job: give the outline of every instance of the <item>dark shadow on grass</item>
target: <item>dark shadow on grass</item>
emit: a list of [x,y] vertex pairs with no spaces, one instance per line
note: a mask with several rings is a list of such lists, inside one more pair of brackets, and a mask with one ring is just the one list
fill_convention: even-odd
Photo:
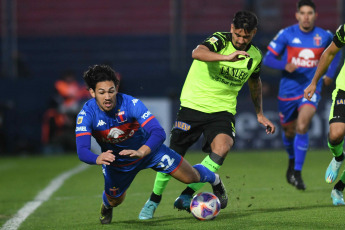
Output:
[[242,210],[238,212],[223,213],[223,215],[220,215],[216,218],[219,219],[238,218],[252,215],[254,214],[278,212],[285,212],[301,210],[307,210],[318,209],[322,207],[324,208],[327,207],[335,207],[331,204],[324,204],[322,205],[313,205],[296,207],[292,207],[274,208],[260,208],[254,209],[248,208],[248,210]]
[[[324,204],[322,205],[315,205],[295,207],[272,208],[259,208],[255,209],[249,208],[246,210],[234,211],[225,213],[225,212],[221,213],[216,219],[218,220],[227,219],[241,218],[252,215],[256,214],[265,213],[287,212],[301,210],[309,210],[318,209],[321,207],[325,208],[326,207],[335,207],[330,204]],[[192,215],[183,217],[178,217],[178,218],[169,215],[158,217],[149,220],[137,220],[119,221],[115,224],[130,224],[133,229],[136,225],[139,228],[145,226],[161,226],[165,222],[177,221],[186,220],[190,219],[191,221],[195,221]]]

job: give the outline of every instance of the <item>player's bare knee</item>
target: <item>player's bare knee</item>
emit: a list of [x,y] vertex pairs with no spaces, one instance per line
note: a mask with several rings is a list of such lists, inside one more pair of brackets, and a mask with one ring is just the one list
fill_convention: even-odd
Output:
[[287,129],[285,132],[285,137],[289,139],[294,138],[296,133],[294,129]]
[[331,131],[328,135],[328,140],[331,145],[337,145],[341,143],[343,141],[344,137],[343,133],[342,132],[334,131],[332,133]]
[[300,134],[304,134],[308,132],[309,124],[301,124],[297,126],[296,131],[296,132]]
[[125,197],[125,193],[119,197],[114,198],[112,197],[107,197],[109,204],[113,207],[115,207],[119,205],[124,201]]
[[194,168],[193,169],[193,173],[191,173],[187,175],[184,175],[186,176],[182,179],[185,181],[182,181],[182,182],[187,184],[200,182],[200,175],[198,171]]
[[233,145],[233,141],[229,142],[223,142],[225,143],[211,145],[212,152],[213,152],[222,157],[225,157],[227,154],[231,149]]

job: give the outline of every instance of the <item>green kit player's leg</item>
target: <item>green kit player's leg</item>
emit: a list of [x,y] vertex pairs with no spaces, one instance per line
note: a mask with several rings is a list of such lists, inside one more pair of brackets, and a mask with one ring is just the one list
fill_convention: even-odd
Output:
[[162,195],[166,187],[172,176],[170,174],[157,172],[155,181],[153,191],[156,195]]
[[344,141],[341,142],[341,143],[334,145],[332,145],[328,140],[328,146],[334,157],[336,157],[340,156],[343,152],[343,147]]
[[328,183],[333,183],[336,179],[338,175],[339,171],[344,159],[343,151],[343,147],[344,141],[340,142],[342,143],[336,144],[334,145],[329,142],[328,141],[328,146],[334,157],[332,159],[326,171],[325,177],[325,181]]
[[[204,160],[200,163],[203,165],[211,171],[213,172],[217,172],[221,166],[216,163],[208,156],[204,158]],[[187,186],[195,191],[195,192],[202,188],[205,184],[206,183],[192,183]]]

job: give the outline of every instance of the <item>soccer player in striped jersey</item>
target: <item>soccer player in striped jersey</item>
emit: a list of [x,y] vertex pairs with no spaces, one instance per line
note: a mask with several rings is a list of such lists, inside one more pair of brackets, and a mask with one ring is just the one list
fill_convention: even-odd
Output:
[[[283,142],[289,158],[288,168],[286,174],[287,181],[301,191],[306,189],[301,173],[309,144],[309,139],[308,132],[311,121],[316,111],[321,98],[320,94],[322,86],[322,81],[318,81],[316,92],[310,102],[303,97],[303,91],[309,83],[315,73],[321,54],[332,41],[332,34],[328,31],[322,29],[314,25],[317,15],[314,2],[310,0],[300,0],[297,4],[296,18],[299,23],[281,30],[269,44],[268,49],[263,62],[266,66],[276,69],[282,70],[282,77],[280,83],[278,98],[278,103],[280,120],[283,130],[282,136]],[[332,63],[326,74],[326,79],[334,77],[340,58],[339,54]]]
[[[345,133],[345,63],[339,73],[336,82],[336,86],[332,94],[332,101],[333,101],[329,117],[329,125],[328,146],[333,155],[333,157],[326,171],[325,178],[327,183],[333,183],[337,177],[341,166],[344,160],[344,149],[343,149]],[[341,48],[345,46],[345,24],[339,27],[334,36],[332,42],[322,55],[315,74],[309,86],[304,91],[304,97],[310,101],[317,89],[317,83],[322,76],[326,71],[328,67],[337,54],[340,53]],[[339,180],[335,185],[331,193],[331,197],[334,205],[345,205],[343,197],[343,192],[345,185],[345,170],[344,170]]]
[[[151,168],[158,172],[169,174],[183,183],[208,182],[217,189],[224,188],[218,175],[211,171],[201,164],[194,165],[193,167],[180,155],[163,144],[166,134],[156,118],[145,106],[140,100],[128,95],[117,92],[119,81],[115,74],[115,71],[108,66],[104,65],[95,65],[87,70],[84,74],[84,80],[93,98],[86,102],[77,117],[76,126],[76,135],[77,153],[81,161],[93,165],[102,165],[105,183],[102,198],[101,214],[100,221],[103,224],[109,224],[112,219],[113,206],[114,208],[123,202],[126,195],[126,191],[140,170]],[[99,155],[94,153],[90,150],[91,144],[91,135],[95,138],[102,151]]]

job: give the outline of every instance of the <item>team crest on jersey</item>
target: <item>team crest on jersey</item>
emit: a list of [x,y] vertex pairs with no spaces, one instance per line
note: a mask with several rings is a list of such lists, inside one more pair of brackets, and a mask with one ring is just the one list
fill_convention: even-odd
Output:
[[212,37],[208,40],[212,43],[214,43],[218,41],[219,40],[215,37]]
[[322,37],[319,36],[319,34],[316,34],[316,37],[315,35],[313,39],[314,41],[314,45],[317,46],[321,46],[322,42]]
[[77,120],[77,124],[81,124],[83,120],[83,117],[79,116]]
[[122,111],[118,112],[115,116],[115,117],[118,123],[122,123],[126,121],[127,121],[127,117],[126,116],[125,111]]

